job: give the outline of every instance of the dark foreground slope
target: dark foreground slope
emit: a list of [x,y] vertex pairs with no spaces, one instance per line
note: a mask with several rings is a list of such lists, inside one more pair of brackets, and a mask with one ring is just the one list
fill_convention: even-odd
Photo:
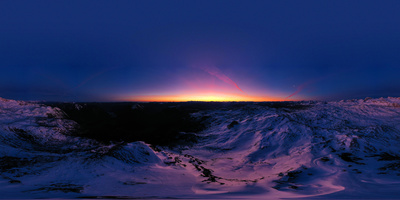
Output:
[[154,145],[170,146],[182,143],[187,144],[192,143],[196,141],[196,136],[194,133],[201,131],[204,127],[200,120],[190,116],[191,113],[196,111],[193,105],[182,103],[145,103],[141,104],[133,103],[48,103],[47,105],[60,108],[66,113],[66,117],[78,123],[79,125],[74,134],[78,136],[97,140],[104,143],[117,142],[127,142],[142,141]]

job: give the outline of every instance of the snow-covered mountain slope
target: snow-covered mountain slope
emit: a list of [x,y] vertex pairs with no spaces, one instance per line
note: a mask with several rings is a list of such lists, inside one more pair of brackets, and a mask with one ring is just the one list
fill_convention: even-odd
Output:
[[75,128],[76,123],[65,118],[64,113],[59,109],[31,103],[0,99],[0,188],[1,198],[247,198],[259,199],[296,198],[316,198],[331,199],[344,198],[395,199],[400,197],[400,98],[382,98],[334,102],[300,102],[293,104],[278,104],[249,103],[243,106],[204,110],[193,114],[193,117],[205,120],[208,128],[199,133],[200,140],[192,146],[181,146],[173,148],[151,146],[142,142],[120,143],[105,145],[89,139],[79,138],[68,133]]
[[[295,195],[313,196],[334,193],[329,196],[336,197],[335,195],[383,198],[387,195],[393,198],[400,194],[397,190],[400,186],[400,98],[388,98],[324,103],[320,102],[308,102],[295,109],[262,107],[258,105],[250,105],[237,110],[218,110],[210,112],[198,113],[198,115],[209,115],[211,126],[203,135],[206,139],[194,148],[183,152],[207,161],[200,166],[213,171],[212,175],[217,183],[223,184],[227,191],[231,191],[232,186],[247,184],[244,191],[252,187],[256,188],[262,186],[276,189],[271,193],[283,192]],[[237,124],[230,128],[226,125],[236,120]],[[384,193],[378,190],[379,186],[385,187]],[[278,193],[282,197],[289,194]],[[211,186],[207,185],[202,187],[208,188]]]

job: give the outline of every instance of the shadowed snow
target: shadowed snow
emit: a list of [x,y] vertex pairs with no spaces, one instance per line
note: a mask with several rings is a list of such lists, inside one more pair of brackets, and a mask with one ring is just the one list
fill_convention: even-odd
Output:
[[199,141],[191,147],[182,145],[174,148],[160,147],[153,147],[143,142],[117,143],[103,144],[90,139],[84,139],[68,134],[75,128],[76,123],[65,118],[65,114],[59,109],[33,103],[0,99],[0,160],[1,164],[0,191],[4,198],[175,198],[242,198],[265,199],[313,197],[330,199],[345,198],[369,198],[384,199],[397,198],[400,194],[400,123],[400,98],[381,98],[377,99],[354,100],[335,102],[298,102],[293,105],[266,103],[249,103],[243,106],[212,109],[201,109],[191,116],[204,119],[208,128],[198,133]]

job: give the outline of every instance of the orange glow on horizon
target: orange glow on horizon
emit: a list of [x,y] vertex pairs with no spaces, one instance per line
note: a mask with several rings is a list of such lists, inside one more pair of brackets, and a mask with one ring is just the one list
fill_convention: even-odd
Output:
[[216,102],[238,102],[245,101],[253,102],[276,101],[288,101],[283,98],[273,97],[267,97],[255,96],[243,95],[221,94],[195,94],[191,95],[151,95],[133,96],[122,98],[123,101],[144,102],[182,102],[193,101]]

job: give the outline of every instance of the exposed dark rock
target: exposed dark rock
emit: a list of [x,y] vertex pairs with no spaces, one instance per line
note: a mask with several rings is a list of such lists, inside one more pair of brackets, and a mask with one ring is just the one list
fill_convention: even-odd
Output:
[[45,191],[49,192],[50,191],[60,191],[66,193],[72,192],[75,193],[79,193],[84,189],[82,188],[84,187],[73,184],[63,183],[57,183],[42,187],[29,191]]
[[343,160],[347,162],[350,162],[355,163],[361,165],[365,165],[365,163],[358,162],[359,160],[363,160],[364,159],[355,156],[351,153],[342,153],[337,155]]
[[9,181],[9,183],[16,184],[21,183],[21,181],[12,179],[12,180]]
[[386,153],[388,152],[384,152],[382,153],[378,155],[377,156],[381,157],[377,160],[382,161],[387,161],[400,160],[400,156],[392,154]]
[[304,171],[299,170],[295,170],[294,171],[290,171],[287,173],[287,177],[288,175],[289,179],[293,179],[297,177],[298,177],[299,174],[303,172]]
[[330,160],[328,157],[322,157],[320,160],[324,162],[326,162]]
[[232,121],[227,127],[229,129],[233,128],[234,126],[239,124],[240,123],[236,121]]
[[396,170],[396,171],[400,170],[400,161],[392,163],[390,163],[386,165],[383,167],[379,168],[379,170]]
[[291,189],[298,189],[298,186],[292,185],[288,187]]
[[131,181],[127,181],[122,183],[125,185],[137,185],[148,184],[145,182],[139,182]]

